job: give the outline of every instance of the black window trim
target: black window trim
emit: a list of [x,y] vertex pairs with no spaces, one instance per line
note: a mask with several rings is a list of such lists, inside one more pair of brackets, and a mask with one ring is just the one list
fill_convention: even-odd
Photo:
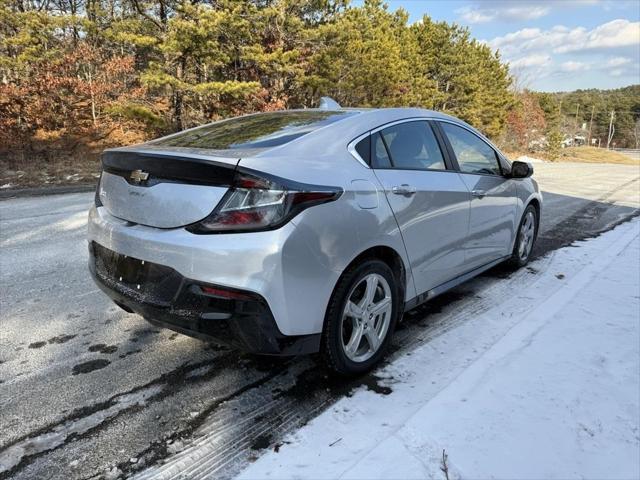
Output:
[[367,168],[371,168],[371,165],[364,160],[359,154],[356,149],[356,145],[362,140],[368,136],[371,136],[371,131],[367,131],[354,139],[348,144],[347,149],[350,154],[360,163]]
[[[436,124],[436,126],[446,145],[447,150],[458,172],[464,174],[483,176],[504,178],[505,174],[502,163],[500,159],[501,155],[495,147],[480,136],[475,132],[459,123],[442,119],[436,119],[432,121]],[[500,170],[501,174],[493,174],[462,171],[452,146],[446,134],[439,123],[448,123],[463,129],[472,134],[491,149],[493,151],[496,162]]]
[[[407,118],[391,121],[373,128],[368,131],[364,132],[356,137],[348,143],[347,148],[348,152],[360,163],[367,168],[372,169],[374,168],[359,156],[355,148],[358,142],[368,135],[371,136],[380,131],[386,128],[399,124],[414,121],[429,121],[433,119],[433,117],[407,117]],[[434,171],[449,171],[447,170],[431,170]],[[426,169],[415,169],[419,171],[423,171]],[[370,144],[374,144],[373,140]]]
[[[389,123],[370,132],[371,136],[378,134],[382,140],[392,167],[380,167],[371,165],[371,169],[377,170],[417,171],[432,172],[450,172],[457,173],[455,168],[449,157],[448,153],[439,137],[438,133],[431,123],[430,118],[424,118],[418,117]],[[382,133],[383,130],[400,124],[419,122],[426,123],[433,133],[443,158],[445,169],[421,168],[401,168],[395,167],[392,156],[386,141]],[[370,157],[373,164],[375,143],[372,138],[370,144],[371,152]]]
[[[364,132],[349,142],[347,148],[350,154],[360,163],[367,168],[374,169],[371,165],[366,162],[360,157],[355,149],[355,145],[367,135],[371,136],[376,133],[382,130],[395,125],[415,121],[426,121],[430,123],[438,141],[445,160],[446,170],[424,169],[394,169],[398,170],[444,172],[465,173],[465,174],[496,177],[505,177],[506,173],[504,168],[503,161],[510,166],[510,161],[500,151],[497,147],[464,124],[444,118],[429,116],[418,116],[414,117],[409,117],[388,122]],[[477,173],[462,172],[460,168],[452,148],[444,132],[440,127],[440,123],[449,123],[468,131],[477,137],[491,148],[495,152],[502,175]],[[375,169],[388,170],[389,168],[380,168],[376,167]],[[369,144],[373,147],[374,142],[372,140]]]
[[[377,136],[381,139],[383,145],[390,163],[391,167],[386,167],[374,166],[374,169],[392,169],[396,170],[396,168],[387,142],[382,133],[383,129],[372,134]],[[371,145],[371,154],[372,162],[375,157],[374,154],[374,145]],[[376,144],[373,141],[372,144]]]
[[449,143],[446,138],[439,125],[433,120],[427,120],[437,140],[438,144],[445,159],[445,164],[448,170],[452,171],[459,172],[459,166],[457,160],[450,147]]
[[[355,140],[349,144],[349,152],[359,161],[365,166],[370,169],[372,160],[371,153],[372,155],[371,141],[372,143],[372,136],[369,131],[366,134],[362,135]],[[368,140],[369,151],[368,154],[368,158],[363,158],[357,148],[359,144],[365,140]]]

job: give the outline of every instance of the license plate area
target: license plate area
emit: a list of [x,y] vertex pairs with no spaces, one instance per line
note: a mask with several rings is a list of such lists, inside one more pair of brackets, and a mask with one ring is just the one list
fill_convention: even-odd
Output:
[[113,264],[114,270],[114,275],[119,282],[129,285],[138,285],[142,283],[145,283],[150,280],[149,275],[149,264],[144,261],[125,256],[123,256],[115,260]]
[[155,305],[165,307],[169,306],[175,298],[180,290],[183,278],[174,270],[168,267],[117,253],[94,242],[92,246],[95,259],[95,266],[97,275],[112,288],[136,300]]

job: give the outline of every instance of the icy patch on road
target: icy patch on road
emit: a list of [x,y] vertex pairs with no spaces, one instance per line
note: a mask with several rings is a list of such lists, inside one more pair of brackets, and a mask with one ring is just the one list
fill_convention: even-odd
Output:
[[11,247],[45,235],[51,237],[66,232],[73,232],[86,227],[87,221],[87,214],[85,210],[68,215],[64,213],[67,217],[55,222],[45,224],[14,235],[0,241],[0,245],[4,247]]
[[115,416],[122,411],[134,406],[145,405],[147,400],[159,394],[162,389],[162,384],[146,388],[133,393],[125,394],[115,398],[111,406],[82,417],[70,420],[53,428],[52,430],[34,437],[27,438],[7,448],[0,453],[0,474],[9,471],[19,464],[26,457],[39,454],[56,448],[66,442],[70,437],[82,434],[96,427],[105,421]]
[[640,354],[640,221],[635,220],[597,238],[557,251],[548,270],[537,269],[538,262],[532,264],[537,281],[526,288],[515,288],[509,299],[495,299],[494,307],[410,352],[382,370],[381,374],[393,378],[393,393],[385,397],[364,390],[342,400],[293,435],[289,435],[281,447],[266,453],[240,475],[240,479],[285,478],[446,478],[470,478],[640,478],[640,366],[638,362]]

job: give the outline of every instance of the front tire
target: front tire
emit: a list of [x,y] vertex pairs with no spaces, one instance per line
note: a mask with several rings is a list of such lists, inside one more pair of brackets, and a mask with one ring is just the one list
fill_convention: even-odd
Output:
[[374,367],[384,355],[391,340],[397,320],[401,298],[399,286],[393,272],[387,264],[372,258],[345,272],[339,281],[332,295],[326,314],[322,345],[322,354],[329,368],[340,375],[355,375],[363,373]]
[[517,268],[525,266],[529,260],[537,237],[538,225],[538,214],[536,209],[533,205],[529,205],[525,210],[520,223],[510,262],[513,266]]

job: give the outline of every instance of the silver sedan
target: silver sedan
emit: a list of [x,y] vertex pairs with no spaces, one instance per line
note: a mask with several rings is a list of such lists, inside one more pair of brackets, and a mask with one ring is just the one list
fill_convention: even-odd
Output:
[[97,284],[124,310],[138,313],[150,322],[182,333],[260,354],[295,355],[320,351],[330,368],[345,375],[367,371],[381,359],[404,312],[506,260],[520,267],[528,262],[538,229],[542,200],[529,163],[509,162],[495,146],[471,126],[454,117],[423,109],[343,109],[334,104],[324,108],[255,114],[220,121],[132,147],[107,150],[102,156],[103,171],[89,219],[90,269]]

